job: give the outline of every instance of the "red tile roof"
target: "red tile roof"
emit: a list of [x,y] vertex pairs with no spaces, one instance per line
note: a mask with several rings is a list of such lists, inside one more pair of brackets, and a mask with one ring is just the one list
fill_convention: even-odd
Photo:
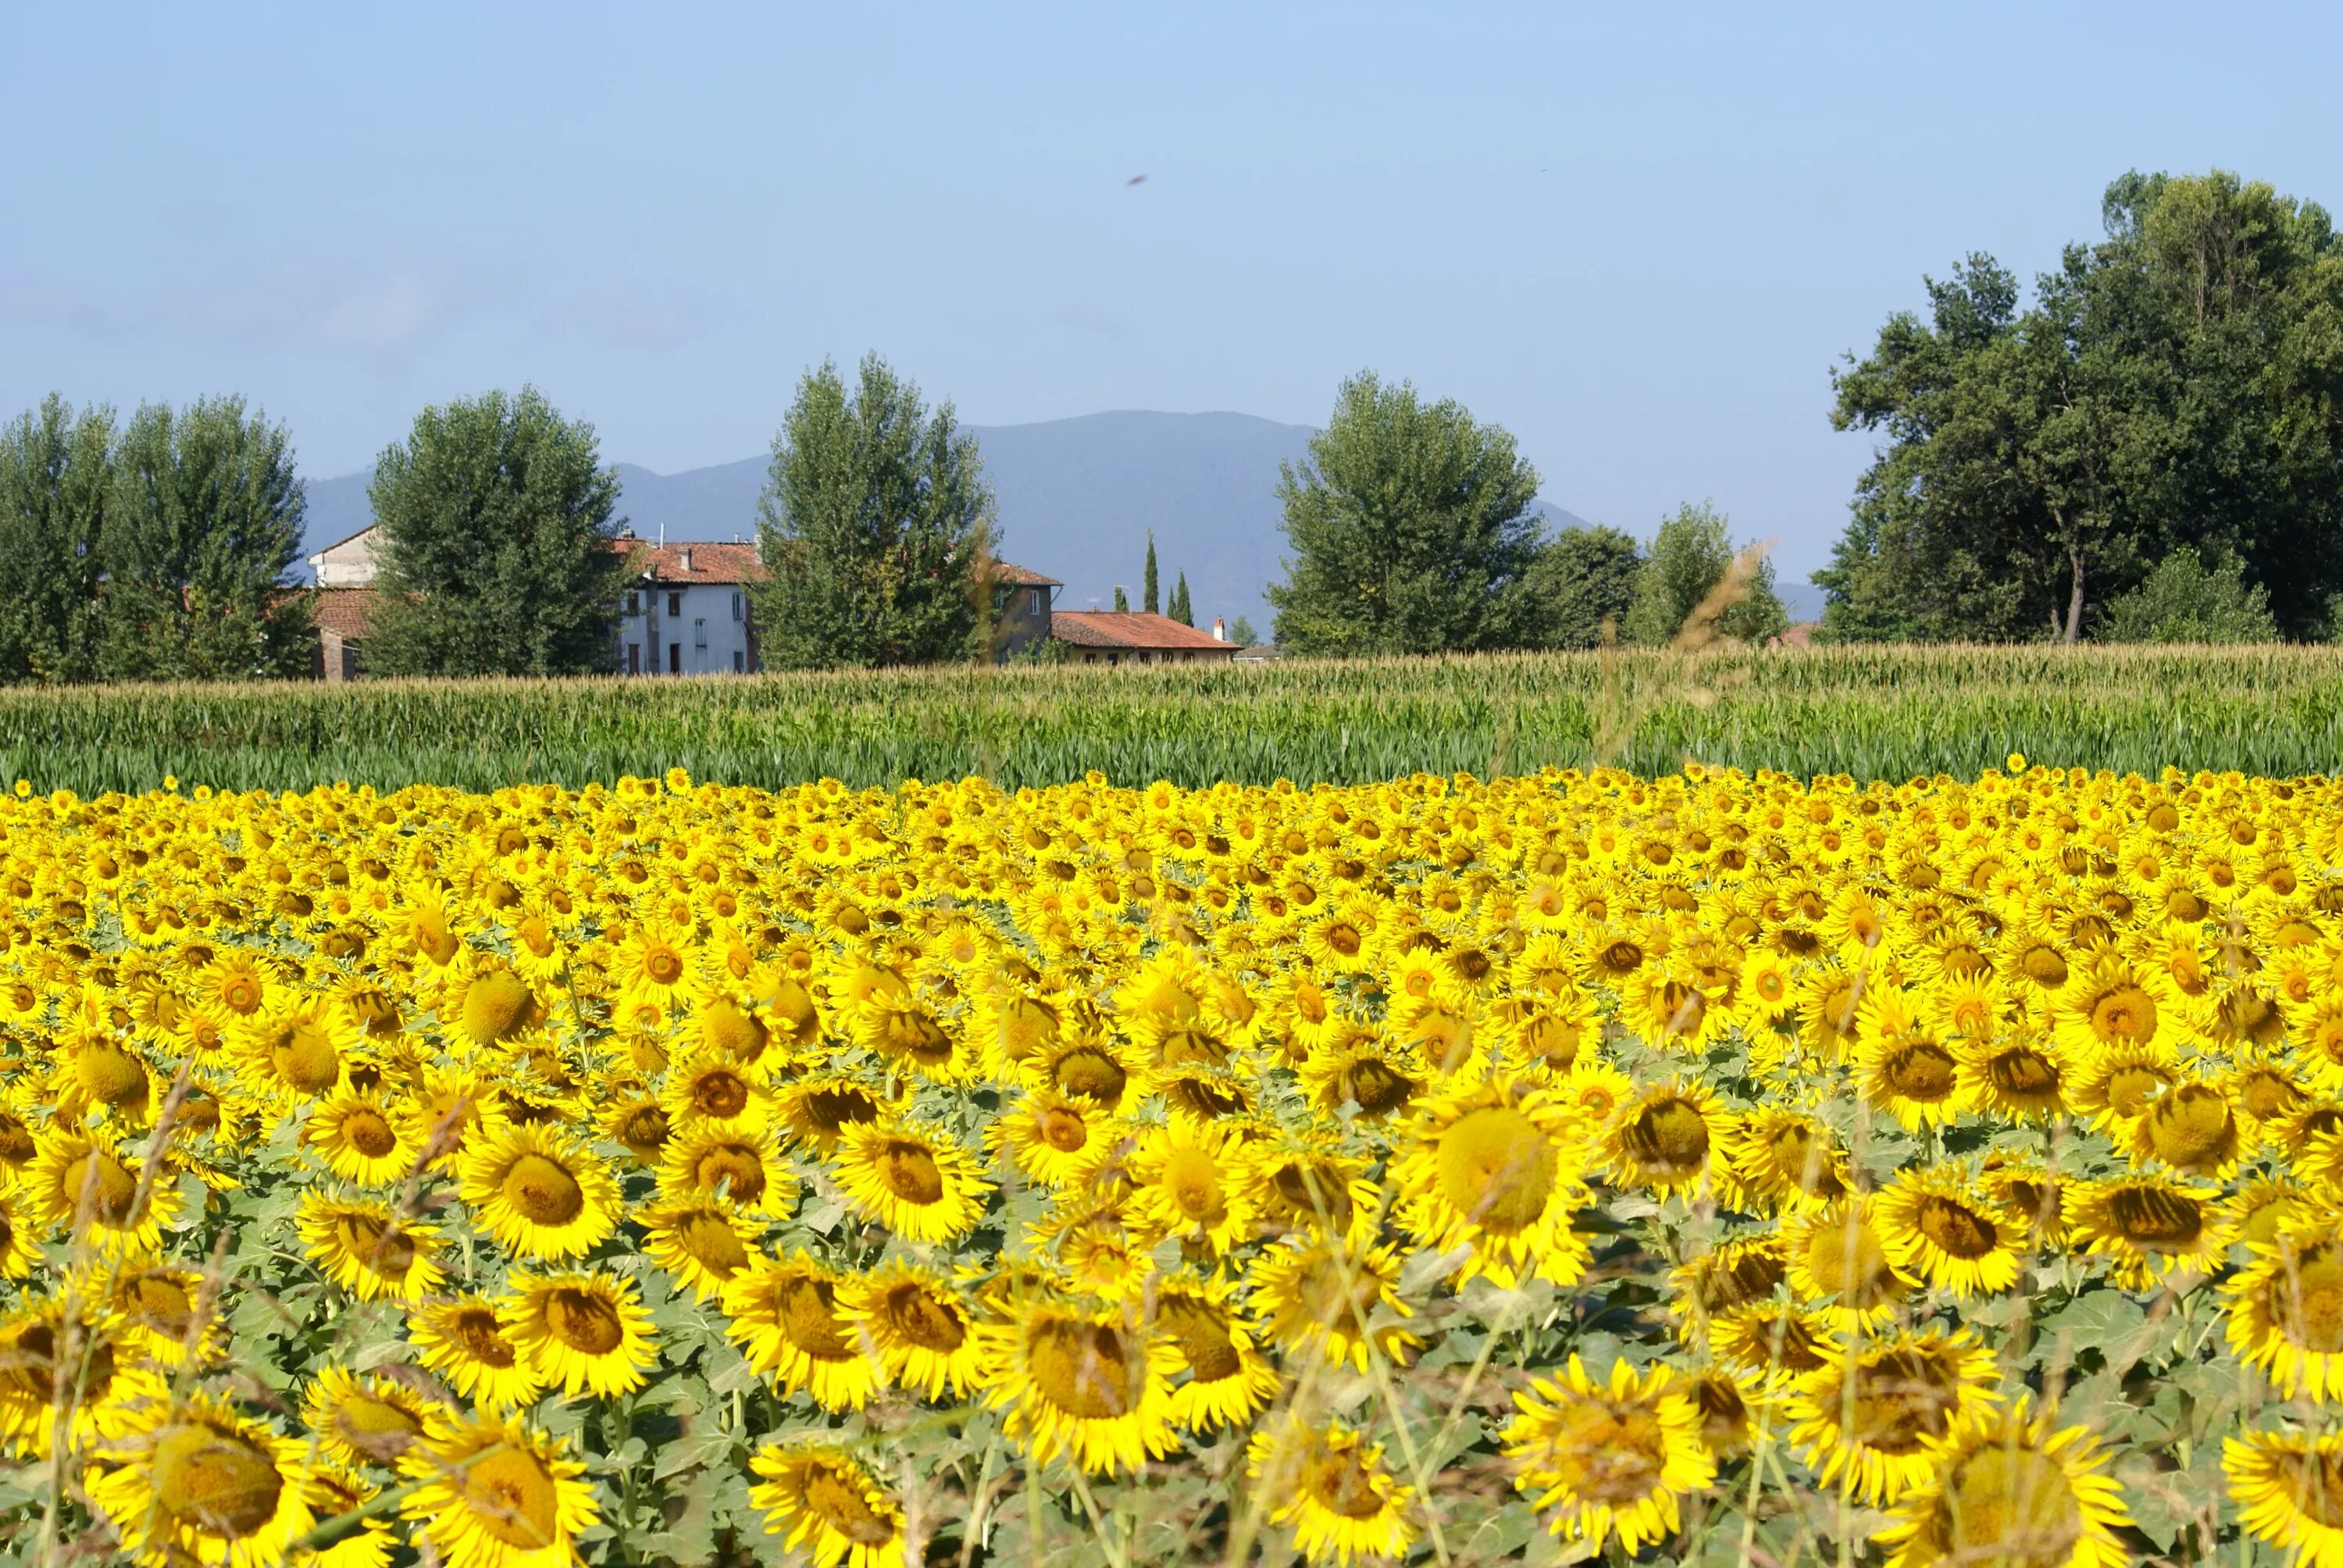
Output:
[[1004,560],[994,559],[991,564],[993,574],[999,582],[1013,587],[1061,587],[1061,581],[1028,568]]
[[362,641],[368,633],[377,593],[371,588],[328,588],[317,590],[314,605],[314,622],[321,631],[333,631],[347,641]]
[[[644,577],[659,584],[728,584],[759,579],[763,574],[755,545],[693,542],[654,546],[637,538],[614,540],[614,548],[640,548]],[[684,564],[687,554],[689,558],[689,570]]]
[[1208,633],[1158,614],[1124,611],[1055,611],[1051,618],[1051,636],[1073,646],[1152,651],[1171,650],[1209,652],[1234,655],[1234,645],[1216,639]]

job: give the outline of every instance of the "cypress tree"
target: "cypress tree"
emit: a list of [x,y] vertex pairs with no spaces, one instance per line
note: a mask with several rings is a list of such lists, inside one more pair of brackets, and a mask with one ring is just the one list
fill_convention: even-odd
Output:
[[1145,613],[1160,613],[1158,566],[1155,548],[1151,529],[1147,537],[1147,548],[1144,568],[1142,598],[1142,608]]
[[1168,612],[1169,618],[1183,625],[1193,626],[1190,591],[1182,570],[1177,579]]

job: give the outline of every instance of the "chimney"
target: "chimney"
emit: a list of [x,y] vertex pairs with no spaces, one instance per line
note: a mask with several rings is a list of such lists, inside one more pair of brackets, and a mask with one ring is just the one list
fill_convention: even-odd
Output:
[[686,574],[689,574],[692,569],[692,551],[690,547],[688,545],[682,548],[680,554],[680,563],[681,570]]
[[1215,642],[1227,642],[1227,636],[1223,618],[1216,617],[1213,621],[1212,634]]

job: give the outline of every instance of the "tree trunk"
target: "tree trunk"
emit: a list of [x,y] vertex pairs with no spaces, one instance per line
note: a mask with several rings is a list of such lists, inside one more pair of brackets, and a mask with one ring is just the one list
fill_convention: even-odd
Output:
[[2074,644],[2079,640],[2080,618],[2085,606],[2085,571],[2083,556],[2079,547],[2069,545],[2069,556],[2072,571],[2072,586],[2064,637],[2066,643]]

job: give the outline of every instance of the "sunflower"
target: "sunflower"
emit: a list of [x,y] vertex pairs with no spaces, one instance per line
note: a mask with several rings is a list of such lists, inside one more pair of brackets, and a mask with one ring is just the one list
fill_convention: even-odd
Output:
[[1695,1191],[1722,1163],[1731,1124],[1704,1085],[1694,1080],[1681,1079],[1647,1087],[1623,1107],[1603,1134],[1602,1148],[1610,1176],[1619,1186],[1647,1189],[1660,1194]]
[[1222,1125],[1181,1119],[1167,1126],[1150,1129],[1125,1163],[1125,1174],[1132,1184],[1128,1211],[1131,1223],[1144,1234],[1154,1238],[1177,1237],[1183,1242],[1226,1253],[1250,1236],[1256,1221],[1253,1207],[1235,1179],[1233,1134]]
[[2248,1264],[2223,1284],[2228,1342],[2240,1358],[2258,1366],[2287,1399],[2304,1396],[2319,1402],[2343,1399],[2343,1225],[2330,1220],[2325,1223],[2283,1230],[2268,1243],[2250,1247]]
[[12,1189],[5,1176],[5,1168],[0,1168],[0,1280],[25,1279],[41,1257],[33,1205],[22,1192]]
[[509,1251],[531,1259],[559,1260],[581,1255],[600,1243],[616,1227],[619,1199],[617,1184],[603,1161],[568,1136],[546,1127],[523,1125],[502,1130],[466,1151],[460,1170],[460,1192],[477,1224]]
[[2184,1174],[2218,1179],[2227,1177],[2237,1166],[2244,1147],[2238,1116],[2227,1093],[2214,1085],[2191,1080],[2180,1081],[2156,1096],[2130,1125],[2128,1141],[2132,1156],[2139,1162],[2158,1161]]
[[662,1198],[670,1204],[715,1203],[731,1206],[748,1215],[777,1218],[787,1213],[801,1196],[799,1181],[778,1157],[769,1134],[736,1133],[703,1124],[698,1130],[679,1133],[666,1144],[658,1180]]
[[957,1141],[900,1123],[850,1125],[846,1131],[834,1173],[840,1187],[858,1213],[913,1242],[950,1242],[968,1233],[982,1219],[992,1185],[982,1179],[975,1161]]
[[106,1256],[157,1251],[163,1225],[176,1217],[180,1205],[179,1183],[157,1172],[158,1179],[144,1181],[145,1163],[100,1140],[52,1123],[34,1136],[38,1152],[25,1170],[17,1191],[35,1221],[46,1229],[69,1228],[76,1239],[89,1241]]
[[216,954],[193,979],[193,1004],[197,1008],[215,1007],[237,1019],[247,1019],[261,1011],[268,1002],[276,987],[275,963],[265,955],[247,950],[229,950]]
[[1865,1102],[1890,1114],[1909,1131],[1949,1124],[1971,1106],[1972,1095],[1962,1076],[1960,1058],[1952,1047],[1935,1039],[1916,1022],[1912,1027],[1865,1040],[1857,1062],[1857,1089]]
[[670,1068],[659,1101],[670,1127],[679,1131],[710,1129],[741,1136],[759,1135],[771,1119],[771,1094],[744,1064],[729,1053],[708,1050],[677,1062]]
[[2066,1051],[2054,1040],[2022,1030],[2016,1033],[1960,1038],[1955,1044],[1960,1088],[1970,1104],[1989,1114],[2012,1120],[2046,1120],[2066,1112],[2066,1088],[2074,1074]]
[[664,1011],[682,1004],[694,980],[694,951],[689,932],[657,922],[635,927],[621,939],[612,957],[610,976],[622,1004],[647,1002]]
[[2085,1252],[2109,1259],[2109,1277],[2123,1290],[2146,1290],[2183,1266],[2215,1270],[2228,1241],[2228,1227],[2215,1204],[2215,1191],[2159,1175],[2141,1174],[2070,1184],[2064,1203],[2073,1234],[2085,1242]]
[[1053,1191],[1087,1183],[1133,1132],[1128,1125],[1089,1103],[1043,1089],[1020,1095],[987,1127],[986,1143],[996,1153],[1005,1151],[1025,1179]]
[[1614,1363],[1607,1385],[1592,1382],[1575,1353],[1559,1379],[1532,1378],[1530,1391],[1513,1394],[1517,1412],[1500,1434],[1516,1489],[1534,1494],[1538,1509],[1553,1511],[1548,1531],[1558,1536],[1585,1541],[1595,1554],[1614,1533],[1629,1554],[1677,1531],[1681,1498],[1707,1489],[1715,1477],[1715,1462],[1701,1440],[1701,1415],[1688,1391],[1664,1364],[1654,1363],[1641,1377],[1624,1359]]
[[530,1364],[516,1346],[512,1328],[494,1302],[484,1297],[469,1296],[426,1302],[412,1312],[407,1328],[421,1363],[450,1384],[459,1395],[488,1409],[509,1409],[532,1403],[542,1387]]
[[1835,1202],[1848,1193],[1850,1173],[1846,1156],[1831,1128],[1811,1114],[1785,1107],[1761,1107],[1738,1121],[1726,1141],[1725,1175],[1737,1204],[1756,1212],[1805,1211]]
[[1415,1533],[1407,1517],[1413,1489],[1397,1483],[1383,1462],[1382,1445],[1369,1445],[1363,1434],[1337,1422],[1319,1425],[1289,1410],[1281,1422],[1254,1433],[1247,1446],[1247,1473],[1272,1523],[1293,1528],[1296,1547],[1308,1563],[1349,1565],[1359,1559],[1403,1559]]
[[1708,1322],[1706,1338],[1712,1353],[1719,1361],[1747,1372],[1769,1378],[1809,1372],[1825,1364],[1833,1344],[1835,1313],[1780,1302],[1757,1302],[1722,1312]]
[[1250,1295],[1269,1335],[1291,1352],[1367,1372],[1375,1354],[1404,1366],[1423,1341],[1400,1324],[1413,1312],[1396,1292],[1399,1271],[1393,1249],[1351,1244],[1335,1236],[1315,1236],[1275,1244],[1255,1257],[1246,1271]]
[[307,1531],[315,1521],[300,1482],[301,1445],[206,1395],[196,1392],[184,1401],[160,1400],[127,1414],[119,1429],[94,1455],[96,1473],[86,1483],[90,1501],[114,1525],[126,1552],[137,1562],[163,1568],[191,1563],[255,1568],[282,1561],[289,1542]]
[[1160,1281],[1153,1292],[1154,1328],[1170,1335],[1185,1364],[1189,1378],[1173,1388],[1171,1418],[1174,1424],[1190,1432],[1208,1432],[1221,1426],[1242,1428],[1274,1398],[1282,1382],[1277,1368],[1256,1344],[1257,1332],[1232,1302],[1230,1286],[1220,1279],[1205,1280],[1181,1273]]
[[387,1205],[369,1200],[334,1200],[314,1188],[303,1191],[296,1216],[296,1229],[307,1253],[334,1282],[364,1301],[388,1299],[415,1302],[437,1288],[447,1277],[438,1261],[438,1231],[397,1216]]
[[1996,1358],[1969,1331],[1930,1328],[1847,1347],[1797,1379],[1784,1413],[1793,1424],[1790,1437],[1825,1486],[1844,1479],[1855,1495],[1873,1504],[1890,1503],[1931,1475],[1936,1462],[1927,1444],[1946,1435],[1962,1414],[1997,1402]]
[[118,1321],[81,1308],[69,1315],[65,1302],[36,1300],[0,1320],[0,1449],[26,1459],[46,1459],[56,1433],[58,1411],[55,1403],[62,1372],[72,1416],[68,1437],[75,1449],[116,1430],[120,1414],[169,1398],[166,1385],[150,1371],[135,1367],[120,1343]]
[[[313,1462],[304,1469],[302,1480],[305,1499],[314,1517],[324,1523],[360,1511],[377,1496],[378,1492],[355,1471]],[[304,1561],[319,1568],[388,1568],[394,1550],[389,1523],[378,1515],[371,1515],[328,1544],[317,1548]]]
[[900,1387],[933,1402],[948,1392],[961,1396],[981,1384],[983,1370],[973,1312],[952,1283],[944,1277],[908,1262],[894,1261],[843,1280],[839,1291],[846,1340],[864,1342],[877,1354],[888,1378]]
[[1259,1227],[1270,1232],[1325,1231],[1345,1235],[1380,1220],[1381,1191],[1367,1177],[1368,1164],[1343,1150],[1337,1140],[1321,1131],[1312,1131],[1248,1140],[1238,1151],[1235,1177],[1239,1195],[1258,1217]]
[[1721,1241],[1670,1271],[1667,1292],[1670,1313],[1676,1318],[1679,1338],[1694,1344],[1705,1336],[1711,1318],[1772,1298],[1786,1273],[1781,1242],[1775,1235],[1734,1237]]
[[360,1375],[340,1367],[327,1367],[313,1381],[304,1401],[302,1420],[327,1457],[337,1463],[358,1466],[371,1464],[392,1465],[443,1413],[434,1402],[387,1375]]
[[2168,1049],[2158,1044],[2123,1044],[2090,1052],[2076,1075],[2069,1101],[2076,1111],[2090,1114],[2095,1126],[2119,1137],[2125,1133],[2130,1120],[2147,1111],[2157,1095],[2178,1082],[2181,1075]]
[[839,1296],[843,1277],[800,1251],[787,1260],[766,1259],[732,1278],[723,1294],[728,1337],[741,1346],[752,1370],[773,1378],[785,1395],[804,1392],[822,1409],[834,1412],[862,1408],[877,1387],[882,1361],[864,1349],[857,1325],[841,1312]]
[[227,1336],[227,1327],[203,1297],[206,1286],[202,1276],[190,1270],[159,1262],[118,1269],[109,1294],[114,1310],[120,1314],[122,1341],[146,1359],[171,1367],[182,1364],[191,1352],[205,1358]]
[[633,1282],[603,1271],[538,1276],[517,1271],[507,1278],[507,1295],[497,1303],[501,1320],[510,1324],[508,1342],[528,1362],[539,1382],[574,1395],[586,1391],[607,1400],[641,1388],[659,1358],[657,1338]]
[[776,1113],[787,1141],[827,1156],[834,1151],[848,1127],[880,1121],[887,1106],[878,1091],[845,1074],[816,1073],[795,1080],[777,1093]]
[[1902,1271],[1965,1300],[2008,1290],[2016,1282],[2022,1267],[2021,1253],[2030,1237],[2031,1226],[1979,1192],[1965,1169],[1957,1164],[1945,1164],[1923,1171],[1907,1171],[1871,1199],[1871,1214],[1888,1253]]
[[1392,1178],[1403,1193],[1401,1222],[1423,1246],[1440,1254],[1464,1248],[1460,1280],[1485,1275],[1501,1288],[1511,1288],[1525,1276],[1540,1276],[1566,1286],[1582,1276],[1590,1256],[1586,1241],[1571,1228],[1574,1216],[1592,1201],[1583,1179],[1571,1119],[1544,1091],[1526,1081],[1502,1078],[1432,1103],[1419,1114],[1409,1151],[1396,1161]]
[[2122,959],[2104,951],[2086,968],[2076,970],[2056,1000],[2053,1012],[2057,1039],[2071,1050],[2085,1053],[2125,1048],[2146,1049],[2156,1045],[2163,1027],[2163,1016],[2150,982]]
[[1149,1459],[1165,1457],[1180,1445],[1171,1424],[1171,1382],[1182,1362],[1171,1335],[1151,1330],[1115,1308],[1090,1311],[1073,1305],[1043,1303],[1029,1307],[1008,1321],[982,1325],[982,1363],[993,1370],[987,1391],[988,1402],[1005,1412],[1004,1430],[1010,1440],[1025,1442],[1036,1464],[1063,1455],[1091,1474],[1135,1470]]
[[302,1141],[317,1154],[331,1175],[363,1187],[381,1187],[400,1181],[415,1171],[421,1148],[413,1137],[411,1122],[387,1108],[377,1091],[344,1091],[331,1096],[313,1109],[302,1131]]
[[2107,1458],[2088,1429],[2077,1425],[2053,1431],[2049,1417],[2030,1414],[2030,1396],[2023,1393],[2005,1410],[1980,1404],[1960,1412],[1944,1436],[1927,1442],[1932,1473],[1905,1494],[1889,1525],[1874,1538],[1893,1551],[1886,1568],[1959,1568],[1970,1564],[2025,1564],[2026,1568],[2125,1568],[2132,1555],[2114,1533],[2131,1523],[2117,1483],[2105,1473]]
[[749,1503],[766,1517],[768,1533],[783,1536],[784,1550],[806,1549],[819,1568],[903,1568],[905,1516],[900,1504],[860,1462],[840,1448],[801,1443],[769,1443],[752,1456],[751,1468],[761,1483],[750,1489]]
[[1760,1426],[1770,1426],[1774,1394],[1729,1370],[1712,1366],[1689,1373],[1686,1387],[1700,1417],[1700,1441],[1712,1456],[1720,1462],[1746,1453]]
[[566,1442],[533,1431],[515,1418],[484,1415],[450,1422],[409,1450],[400,1463],[403,1473],[422,1483],[405,1502],[401,1511],[414,1531],[416,1543],[454,1568],[561,1568],[573,1561],[577,1536],[595,1524],[598,1515],[583,1462],[570,1456]]
[[689,1289],[696,1301],[706,1302],[719,1297],[726,1283],[749,1264],[758,1240],[758,1229],[731,1206],[719,1201],[687,1201],[657,1205],[639,1216],[645,1231],[644,1252],[676,1282]]
[[327,1097],[346,1082],[348,1067],[362,1041],[343,1010],[323,996],[304,995],[246,1020],[237,1030],[239,1080],[280,1111]]

